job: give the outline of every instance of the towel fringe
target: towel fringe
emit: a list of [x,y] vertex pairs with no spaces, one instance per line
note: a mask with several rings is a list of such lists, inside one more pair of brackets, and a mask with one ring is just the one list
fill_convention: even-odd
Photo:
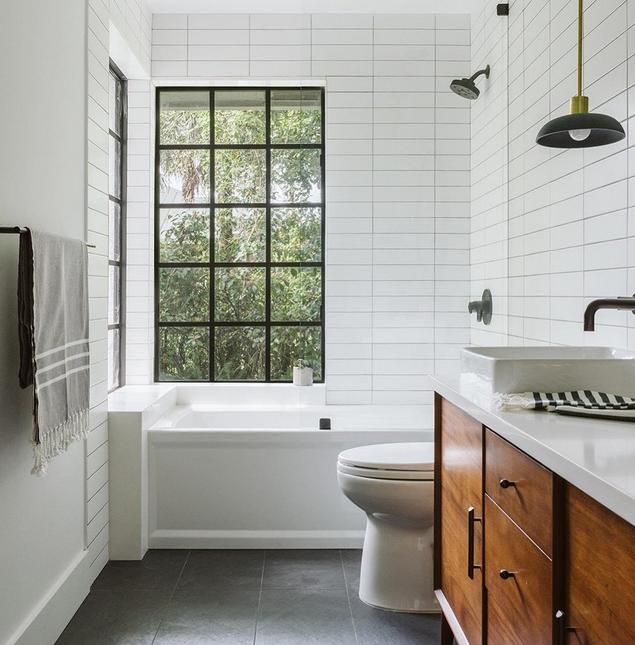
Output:
[[35,462],[31,473],[41,477],[46,474],[49,460],[67,450],[70,444],[79,439],[84,438],[88,435],[89,417],[89,409],[83,409],[70,416],[67,420],[44,434],[40,438],[40,443],[34,443],[34,458]]
[[536,407],[536,403],[535,399],[531,393],[496,393],[494,396],[494,405],[496,409],[501,411],[519,409],[533,409]]

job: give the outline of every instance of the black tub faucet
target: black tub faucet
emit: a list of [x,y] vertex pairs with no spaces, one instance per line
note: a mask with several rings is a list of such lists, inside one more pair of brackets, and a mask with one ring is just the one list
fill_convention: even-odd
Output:
[[605,298],[594,300],[588,304],[584,314],[584,331],[595,331],[595,315],[600,309],[623,310],[631,310],[635,315],[635,294],[631,297]]

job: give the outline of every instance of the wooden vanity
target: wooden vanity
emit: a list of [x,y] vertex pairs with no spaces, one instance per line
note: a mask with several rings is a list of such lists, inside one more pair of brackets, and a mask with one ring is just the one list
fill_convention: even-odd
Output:
[[519,645],[635,645],[635,527],[572,485],[437,393],[435,397],[435,591],[443,612],[442,645],[460,644]]

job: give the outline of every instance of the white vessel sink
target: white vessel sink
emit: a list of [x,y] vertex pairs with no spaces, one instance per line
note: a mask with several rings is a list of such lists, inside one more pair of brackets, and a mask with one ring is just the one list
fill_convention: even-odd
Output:
[[506,393],[536,391],[558,392],[585,389],[631,396],[635,396],[635,356],[632,352],[606,347],[466,347],[461,352],[461,383],[485,389],[490,392]]

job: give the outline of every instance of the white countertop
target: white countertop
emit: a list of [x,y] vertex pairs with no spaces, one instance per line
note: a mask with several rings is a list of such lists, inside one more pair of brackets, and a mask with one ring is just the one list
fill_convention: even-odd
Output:
[[502,412],[495,409],[490,396],[470,388],[462,387],[459,377],[433,376],[431,380],[434,390],[446,399],[497,433],[563,478],[635,526],[635,422],[576,418],[554,413],[527,410],[508,412]]

